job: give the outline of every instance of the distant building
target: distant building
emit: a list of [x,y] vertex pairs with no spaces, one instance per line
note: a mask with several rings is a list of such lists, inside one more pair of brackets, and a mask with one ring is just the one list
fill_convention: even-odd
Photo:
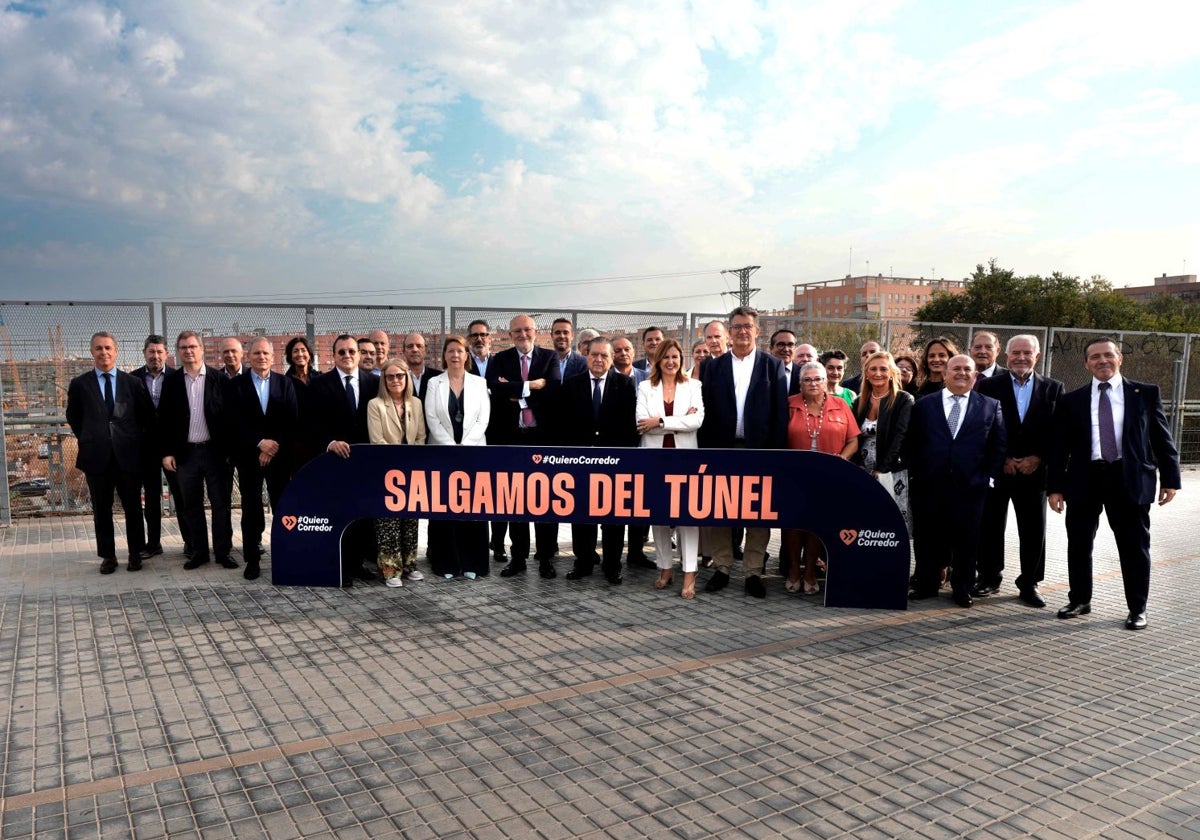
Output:
[[1174,297],[1189,301],[1200,301],[1200,286],[1197,282],[1197,275],[1177,275],[1169,276],[1165,274],[1154,279],[1153,285],[1122,287],[1114,290],[1141,303],[1145,303],[1156,296],[1163,295]]
[[841,279],[793,285],[793,308],[797,318],[838,318],[887,319],[911,319],[916,311],[929,301],[934,291],[941,291],[957,294],[965,289],[964,281],[876,276],[847,276]]

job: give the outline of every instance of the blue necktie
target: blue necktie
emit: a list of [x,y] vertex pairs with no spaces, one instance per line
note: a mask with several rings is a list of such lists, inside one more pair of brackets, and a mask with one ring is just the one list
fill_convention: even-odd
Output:
[[1101,456],[1103,460],[1110,463],[1118,459],[1118,452],[1115,431],[1115,426],[1111,402],[1109,395],[1111,384],[1107,382],[1098,383],[1099,394],[1098,405],[1098,428]]
[[352,413],[356,412],[357,407],[353,385],[353,375],[347,374],[345,376],[345,389],[349,406]]
[[593,386],[592,401],[594,418],[598,419],[601,409],[602,400],[601,383],[602,380],[598,378],[593,378]]
[[112,373],[108,372],[103,374],[105,384],[104,389],[104,398],[107,409],[108,418],[111,419],[115,410],[115,402],[112,385]]

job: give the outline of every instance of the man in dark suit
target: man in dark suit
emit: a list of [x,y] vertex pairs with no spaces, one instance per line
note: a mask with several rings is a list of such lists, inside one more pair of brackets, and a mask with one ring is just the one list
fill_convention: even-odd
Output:
[[987,596],[999,592],[1004,566],[1005,534],[1010,500],[1016,516],[1020,549],[1020,573],[1015,582],[1021,602],[1037,608],[1045,607],[1045,601],[1037,589],[1045,574],[1046,465],[1052,441],[1052,426],[1055,407],[1064,390],[1063,383],[1034,373],[1040,354],[1039,340],[1034,334],[1015,335],[1009,340],[1006,351],[1009,368],[1005,373],[977,381],[976,391],[1000,401],[1007,441],[1007,447],[1002,474],[996,478],[985,503],[981,548],[973,597]]
[[[560,386],[556,353],[551,350],[535,346],[537,327],[532,316],[518,315],[510,323],[510,338],[515,346],[492,356],[486,378],[492,402],[487,438],[489,444],[543,446],[552,442],[554,433],[550,419],[553,408],[554,391]],[[557,523],[535,523],[535,555],[542,578],[556,577],[553,560],[557,551]],[[511,561],[500,573],[506,577],[525,572],[530,549],[529,524],[524,522],[509,522],[507,526],[511,541]],[[497,540],[497,528],[492,529],[493,552],[503,536]]]
[[588,368],[587,357],[574,349],[574,336],[572,322],[563,316],[554,320],[551,331],[552,339],[559,369],[560,381],[565,383],[568,378],[587,372]]
[[432,365],[426,365],[426,344],[424,336],[418,332],[412,332],[405,337],[403,349],[404,358],[409,368],[412,391],[424,403],[428,382],[443,372]]
[[290,378],[272,371],[273,349],[268,338],[258,338],[250,347],[250,372],[236,378],[231,385],[231,413],[236,425],[232,443],[235,462],[238,466],[239,486],[242,503],[241,536],[246,565],[243,576],[249,581],[260,577],[261,552],[258,545],[266,523],[261,499],[264,481],[272,509],[276,509],[291,472],[290,456],[298,421],[297,398]]
[[[710,358],[702,365],[705,417],[697,438],[700,448],[728,448],[781,449],[786,447],[787,405],[787,384],[780,359],[755,349],[759,331],[757,309],[739,305],[730,315],[731,350],[716,358]],[[765,528],[746,528],[744,554],[745,592],[754,597],[765,598],[765,588],[761,579],[764,567],[764,556],[770,531]],[[707,543],[712,553],[716,571],[705,587],[707,592],[717,592],[728,585],[733,559],[733,543],[730,528],[710,528]]]
[[[358,366],[358,344],[353,336],[342,334],[334,340],[335,369],[321,376],[310,385],[309,392],[313,418],[313,451],[333,453],[341,458],[350,458],[352,444],[369,443],[367,405],[378,393],[380,378],[364,372]],[[342,587],[350,587],[355,579],[371,581],[378,577],[363,565],[374,559],[374,519],[361,519],[348,526],[342,537]]]
[[1052,448],[1048,474],[1049,506],[1058,514],[1065,509],[1068,544],[1069,603],[1058,611],[1058,618],[1070,618],[1091,612],[1093,542],[1103,508],[1116,541],[1128,609],[1127,630],[1145,629],[1150,575],[1150,505],[1155,499],[1155,473],[1159,478],[1158,505],[1170,503],[1181,484],[1179,456],[1168,428],[1158,386],[1125,379],[1120,375],[1122,355],[1116,342],[1106,337],[1092,340],[1085,346],[1085,364],[1093,379],[1088,385],[1065,394],[1059,402],[1055,423],[1056,445]]
[[975,379],[974,361],[967,355],[956,355],[948,361],[944,389],[919,400],[913,410],[906,440],[907,444],[913,509],[916,567],[910,599],[915,600],[937,596],[941,571],[951,566],[954,601],[961,607],[971,607],[980,543],[980,527],[990,482],[1002,473],[1006,441],[1003,417],[999,401],[972,391]]
[[656,326],[650,326],[643,331],[642,339],[643,343],[643,357],[632,364],[634,368],[648,372],[658,347],[666,337],[663,329]]
[[[158,440],[144,440],[143,451],[143,466],[141,478],[141,490],[144,500],[144,516],[146,527],[146,552],[148,556],[162,555],[163,551],[161,543],[162,497],[162,482],[165,474],[171,497],[176,505],[178,528],[183,539],[185,556],[192,554],[186,522],[179,513],[181,499],[176,472],[163,472],[162,457]],[[157,414],[163,384],[167,375],[175,370],[165,364],[168,356],[166,340],[162,335],[152,334],[145,339],[143,347],[144,365],[130,373],[144,384]]]
[[771,337],[769,342],[772,354],[781,361],[788,384],[788,397],[800,393],[800,369],[802,365],[793,362],[796,346],[796,338],[794,333],[787,329],[778,329]]
[[176,344],[176,355],[182,365],[165,379],[159,406],[164,469],[177,473],[182,497],[182,516],[186,519],[193,555],[184,565],[184,569],[194,569],[210,562],[208,532],[203,495],[207,489],[212,515],[212,548],[218,564],[225,568],[238,568],[232,557],[232,531],[230,486],[227,482],[230,466],[226,401],[227,381],[219,370],[205,364],[202,340],[197,331],[180,332]]
[[[610,340],[598,338],[591,341],[588,358],[588,372],[567,379],[560,391],[557,419],[562,445],[574,446],[637,447],[639,440],[636,424],[636,392],[631,378],[619,373],[612,367],[613,355]],[[571,528],[574,569],[566,574],[569,580],[578,580],[591,575],[598,561],[609,584],[622,583],[621,561],[625,528],[623,524],[607,524],[599,527],[602,538],[602,558],[596,554],[597,525],[589,523],[572,523]]]
[[140,380],[115,368],[118,351],[115,339],[109,332],[97,332],[91,339],[90,350],[95,366],[93,371],[82,374],[69,382],[66,419],[78,442],[77,468],[85,474],[91,501],[98,556],[102,559],[100,573],[110,575],[117,567],[113,513],[114,491],[119,497],[124,511],[129,571],[137,571],[147,556],[140,498],[140,479],[145,441],[154,435],[154,408]]
[[977,378],[975,388],[978,390],[984,380],[1004,375],[1008,370],[997,363],[1000,344],[998,336],[994,332],[982,330],[974,333],[969,352],[976,366]]

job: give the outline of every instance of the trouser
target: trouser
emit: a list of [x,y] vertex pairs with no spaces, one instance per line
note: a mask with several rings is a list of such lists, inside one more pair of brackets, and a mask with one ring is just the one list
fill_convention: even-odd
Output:
[[188,444],[185,453],[176,457],[178,479],[183,502],[182,517],[186,520],[192,548],[196,558],[209,554],[208,530],[204,505],[204,495],[207,490],[212,516],[212,549],[217,558],[228,558],[232,551],[232,534],[231,501],[226,491],[228,466],[225,458],[212,443],[200,444]]
[[145,541],[140,500],[139,473],[123,471],[114,458],[110,458],[109,463],[103,471],[86,475],[93,512],[93,521],[97,544],[97,556],[108,559],[116,559],[113,507],[114,493],[121,499],[126,526],[126,544],[130,555],[134,556],[145,548]]

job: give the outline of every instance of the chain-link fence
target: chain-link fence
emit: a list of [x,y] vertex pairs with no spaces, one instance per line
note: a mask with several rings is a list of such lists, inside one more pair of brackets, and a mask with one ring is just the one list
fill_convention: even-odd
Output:
[[[388,333],[393,357],[401,354],[406,334],[415,332],[425,337],[427,358],[435,364],[446,332],[466,333],[468,324],[479,317],[488,322],[495,352],[509,347],[508,324],[515,315],[532,314],[540,330],[539,345],[552,347],[551,325],[555,318],[567,317],[576,333],[590,327],[607,336],[628,336],[640,357],[644,330],[655,325],[690,350],[710,321],[727,321],[728,313],[645,312],[567,308],[529,311],[513,308],[452,307],[414,307],[404,306],[202,303],[162,303],[160,329],[155,329],[153,304],[146,302],[0,302],[0,393],[3,397],[3,415],[0,419],[0,453],[7,467],[0,491],[0,524],[10,517],[89,511],[86,481],[74,467],[75,441],[64,423],[66,388],[71,379],[93,368],[88,340],[99,329],[113,333],[119,348],[118,366],[126,371],[142,365],[141,345],[148,334],[162,332],[171,350],[177,333],[188,328],[204,335],[207,361],[220,365],[220,339],[236,337],[246,349],[252,340],[265,336],[275,345],[277,370],[285,369],[284,349],[290,337],[307,337],[323,370],[332,366],[332,341],[340,333],[363,336],[378,328]],[[895,354],[920,355],[930,338],[944,337],[965,353],[981,329],[998,335],[1000,349],[1014,334],[1036,334],[1043,349],[1039,369],[1074,389],[1089,381],[1082,350],[1095,331],[1021,326],[807,318],[767,313],[761,314],[759,347],[766,352],[770,334],[783,327],[796,333],[797,340],[824,349],[841,348],[848,355],[847,377],[859,372],[859,347],[873,339]],[[1159,384],[1184,463],[1200,463],[1200,357],[1200,342],[1185,334],[1116,332],[1124,357],[1122,372],[1130,378]]]

